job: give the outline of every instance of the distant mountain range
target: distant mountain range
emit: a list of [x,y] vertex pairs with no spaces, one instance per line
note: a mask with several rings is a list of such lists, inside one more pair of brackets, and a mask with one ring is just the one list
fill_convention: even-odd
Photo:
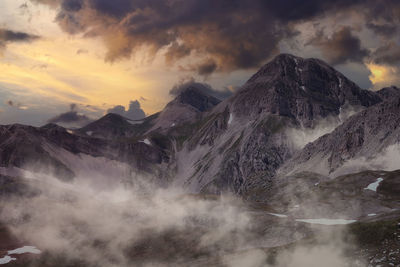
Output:
[[[319,216],[327,219],[316,219],[318,224],[328,224],[343,217],[359,220],[351,229],[352,233],[363,241],[353,254],[373,258],[378,263],[383,254],[396,248],[397,239],[387,238],[395,235],[400,214],[400,144],[400,89],[393,86],[376,91],[364,90],[324,62],[317,59],[306,59],[282,53],[260,69],[232,96],[222,101],[210,95],[198,84],[185,88],[160,112],[141,120],[130,120],[116,114],[108,114],[80,129],[67,129],[54,124],[36,127],[15,124],[0,126],[0,199],[6,202],[14,196],[32,197],[40,194],[40,188],[29,186],[45,177],[51,181],[55,177],[64,182],[83,181],[101,189],[135,185],[143,182],[162,187],[178,187],[186,193],[208,198],[225,193],[234,194],[250,203],[252,215],[260,225],[253,229],[255,239],[276,244],[289,244],[311,234],[301,223],[314,223],[313,219],[295,219]],[[157,236],[148,244],[130,249],[133,256],[160,257],[159,252],[150,248],[169,247]],[[198,243],[193,236],[197,230],[181,236],[172,235],[182,247],[177,248],[177,252],[186,251],[188,241]],[[400,259],[399,252],[386,262],[393,263]],[[207,252],[214,253],[212,246],[207,248]],[[93,246],[97,249],[101,245],[95,241]]]
[[[265,187],[274,182],[278,169],[280,175],[302,171],[319,170],[320,174],[328,175],[338,169],[349,160],[362,157],[372,157],[400,141],[400,109],[399,105],[400,89],[395,87],[385,88],[377,92],[360,89],[357,85],[321,60],[300,58],[283,53],[264,66],[255,74],[231,97],[222,102],[194,85],[183,90],[160,112],[142,120],[133,121],[116,114],[108,114],[84,127],[73,131],[51,124],[38,128],[20,125],[0,126],[0,161],[3,173],[10,173],[9,169],[16,168],[52,174],[66,181],[78,176],[76,163],[88,158],[94,161],[119,162],[129,169],[127,180],[132,173],[150,174],[160,184],[174,184],[185,188],[190,192],[218,192],[229,191],[244,195],[258,187]],[[312,130],[318,127],[318,123],[328,118],[339,120],[342,110],[349,107],[362,111],[345,121],[332,132],[301,148],[294,146],[292,138],[288,133],[288,129]]]

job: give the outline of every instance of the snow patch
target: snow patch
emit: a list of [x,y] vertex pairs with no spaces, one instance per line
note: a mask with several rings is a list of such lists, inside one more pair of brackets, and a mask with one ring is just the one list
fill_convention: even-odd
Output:
[[173,127],[177,124],[173,123],[172,122],[171,127]]
[[150,140],[146,138],[147,139],[145,139],[141,141],[138,141],[144,143],[147,145],[151,145],[151,144]]
[[228,122],[228,126],[229,125],[231,124],[233,120],[233,116],[231,112],[230,114]]
[[382,178],[378,178],[375,182],[370,184],[365,188],[363,189],[366,190],[370,190],[376,192],[377,188],[379,185],[383,180]]
[[86,134],[90,136],[92,136],[93,132],[94,131],[87,131]]
[[322,218],[318,219],[296,219],[297,222],[302,222],[311,224],[330,225],[341,225],[350,224],[356,222],[357,220],[336,219],[329,219]]
[[15,261],[16,259],[17,258],[13,258],[7,255],[8,256],[6,256],[2,258],[0,258],[0,264],[6,264],[12,261]]
[[307,91],[306,90],[305,86],[301,86],[301,88],[303,91]]
[[14,255],[16,254],[18,255],[27,253],[36,254],[41,254],[41,251],[35,247],[33,246],[25,246],[23,247],[8,251],[8,255],[7,255],[2,258],[0,258],[0,264],[7,264],[13,261],[17,260],[17,259],[10,256],[10,255]]
[[73,134],[75,133],[71,130],[67,129],[67,131],[69,134]]
[[372,213],[367,215],[370,217],[375,216],[378,214]]
[[131,124],[134,125],[142,124],[144,121],[145,120],[133,120],[127,119],[126,121]]
[[29,253],[36,254],[41,254],[41,251],[35,247],[33,246],[23,246],[25,247],[17,248],[18,249],[8,251],[8,255],[19,254]]
[[267,213],[273,216],[279,217],[282,218],[287,218],[288,216],[283,214],[271,213]]

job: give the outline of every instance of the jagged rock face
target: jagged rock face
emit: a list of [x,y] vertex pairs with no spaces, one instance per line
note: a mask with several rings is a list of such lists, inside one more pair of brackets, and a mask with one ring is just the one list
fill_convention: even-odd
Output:
[[331,133],[323,136],[314,142],[307,145],[303,150],[299,152],[287,163],[281,168],[280,173],[291,173],[303,170],[312,169],[321,173],[329,174],[334,172],[346,162],[352,159],[364,158],[366,159],[371,158],[382,152],[386,148],[400,142],[400,98],[399,97],[386,101],[362,111],[349,119]]
[[117,114],[110,113],[96,121],[78,130],[77,132],[84,135],[106,139],[127,138],[125,137],[139,136],[150,128],[154,119],[157,118],[158,114],[148,117],[145,119],[136,121],[130,120],[121,116]]
[[339,114],[340,107],[347,103],[354,106],[363,106],[367,107],[377,103],[382,100],[372,92],[360,89],[359,87],[344,76],[322,61],[315,59],[304,59],[284,54],[277,57],[272,61],[264,66],[252,77],[249,80],[232,100],[233,112],[239,116],[248,116],[253,118],[258,116],[262,113],[271,113],[296,119],[302,124],[306,126],[312,126],[316,119]]
[[42,147],[42,138],[40,129],[28,126],[18,125],[12,125],[10,126],[2,126],[0,129],[0,167],[6,167],[13,166],[21,168],[29,166],[33,170],[37,171],[45,169],[54,171],[56,175],[65,180],[71,180],[74,176],[73,172],[60,161],[50,156],[48,152]]
[[390,86],[392,87],[387,87],[382,89],[378,91],[377,90],[377,94],[383,99],[386,100],[390,100],[395,98],[400,97],[400,88],[399,88],[395,86]]
[[203,92],[199,91],[201,90],[193,86],[188,88],[179,94],[175,100],[175,102],[192,106],[193,107],[199,111],[202,112],[206,111],[212,108],[221,102],[220,100]]
[[164,133],[174,127],[181,125],[185,123],[192,123],[196,121],[201,119],[201,114],[204,112],[209,110],[220,103],[221,101],[215,97],[211,96],[197,88],[192,85],[181,92],[174,100],[167,104],[164,110],[160,114],[152,127],[148,132],[157,131]]
[[[199,189],[203,191],[216,193],[226,190],[244,194],[253,188],[261,188],[269,185],[275,174],[276,170],[296,153],[296,148],[292,146],[286,130],[291,127],[312,127],[317,120],[329,116],[338,116],[343,105],[368,107],[382,101],[376,93],[360,89],[359,87],[322,61],[314,59],[304,59],[288,55],[280,55],[266,65],[258,72],[231,98],[216,106],[206,118],[200,127],[194,131],[186,146],[187,150],[195,150],[196,147],[209,146],[209,150],[194,161],[194,166],[190,181],[190,187]],[[198,180],[197,186],[192,185]]]
[[73,170],[75,165],[83,160],[82,155],[86,155],[90,157],[94,163],[87,162],[90,164],[96,164],[96,158],[104,158],[105,163],[109,162],[111,168],[115,165],[112,161],[116,161],[128,164],[134,171],[148,173],[154,173],[158,172],[162,164],[170,160],[164,148],[159,146],[156,141],[151,144],[146,144],[142,141],[138,140],[107,140],[73,133],[72,131],[68,131],[64,128],[53,124],[50,124],[39,128],[29,126],[19,125],[0,126],[0,167],[10,168],[15,167],[32,171],[53,175],[58,178],[67,181],[74,179],[76,174]]

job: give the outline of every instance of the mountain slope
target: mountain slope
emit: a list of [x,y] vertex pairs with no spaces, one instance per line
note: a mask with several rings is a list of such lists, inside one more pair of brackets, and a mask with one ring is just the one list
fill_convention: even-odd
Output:
[[[67,166],[78,160],[74,155],[82,156],[100,157],[127,164],[133,169],[156,175],[158,179],[166,179],[165,183],[174,183],[192,192],[206,192],[217,193],[229,191],[245,195],[251,191],[270,186],[274,181],[277,169],[286,164],[283,173],[289,173],[297,163],[303,164],[300,158],[305,156],[294,143],[290,129],[312,129],[322,120],[329,118],[341,121],[341,111],[347,106],[356,109],[366,108],[365,112],[384,99],[393,98],[399,90],[395,88],[386,88],[377,93],[361,89],[343,75],[322,61],[315,59],[304,59],[283,53],[268,63],[249,79],[243,87],[231,97],[222,102],[196,86],[191,86],[179,92],[175,99],[166,105],[163,111],[140,121],[132,121],[115,114],[109,114],[83,128],[71,133],[62,128],[55,130],[50,126],[39,129],[29,128],[28,137],[24,139],[25,131],[11,139],[5,130],[1,135],[5,141],[3,145],[7,152],[2,155],[3,166],[23,166],[18,161],[40,158],[36,151],[45,157],[46,165],[65,166],[56,169],[74,172]],[[304,150],[307,155],[330,149],[336,150],[344,146],[349,159],[357,156],[357,143],[361,142],[356,133],[349,137],[341,138],[341,133],[336,136],[337,142],[332,141],[330,148],[325,148],[321,145]],[[329,170],[337,168],[344,160],[341,155],[342,151],[338,151],[329,161]],[[26,151],[17,145],[21,137],[28,147],[34,151]],[[385,128],[381,134],[392,135],[391,129]],[[370,151],[377,154],[380,145]],[[395,138],[388,139],[387,144],[393,144]],[[345,123],[356,125],[361,120]],[[13,143],[10,147],[6,146],[7,142]],[[346,142],[350,142],[351,146],[347,148]],[[97,165],[101,165],[100,161],[95,160]],[[390,123],[397,123],[396,118]],[[291,158],[292,165],[287,163]]]
[[221,102],[220,100],[212,96],[201,90],[201,88],[196,88],[200,85],[192,85],[180,92],[173,101],[169,102],[160,114],[152,127],[148,132],[155,131],[164,132],[169,130],[171,128],[186,123],[193,122],[200,119],[202,113],[208,111]]
[[360,89],[356,84],[349,80],[343,75],[321,60],[315,59],[305,59],[286,54],[283,54],[278,56],[272,61],[260,69],[256,74],[252,76],[236,95],[232,98],[233,113],[239,116],[245,116],[256,117],[263,113],[271,113],[296,119],[303,125],[308,126],[312,126],[318,118],[324,118],[330,115],[338,115],[340,112],[340,107],[347,103],[353,106],[362,106],[367,107],[379,102],[380,98],[372,92]]
[[[307,145],[304,149],[296,154],[290,161],[285,164],[280,171],[282,173],[291,173],[310,169],[327,175],[333,173],[343,166],[359,168],[362,163],[366,163],[369,168],[377,168],[377,166],[373,166],[374,158],[385,153],[385,149],[392,148],[396,149],[400,141],[400,97],[397,97],[369,108],[353,116],[332,132]],[[387,162],[395,159],[386,158]],[[358,158],[359,162],[355,162]]]
[[114,176],[121,176],[117,179],[131,178],[131,172],[142,173],[158,173],[164,162],[168,162],[169,158],[164,149],[157,145],[157,142],[147,144],[142,140],[119,140],[111,141],[78,134],[59,126],[50,124],[39,128],[21,125],[0,126],[0,173],[8,175],[17,172],[17,176],[24,170],[34,173],[40,173],[53,176],[66,181],[70,181],[78,176],[81,178],[102,179],[105,183],[112,182]]
[[240,90],[229,99],[219,104],[209,113],[204,115],[201,121],[195,125],[194,129],[186,141],[183,149],[178,154],[178,179],[183,185],[196,191],[218,192],[227,190],[243,194],[252,188],[267,186],[271,183],[277,169],[293,155],[297,150],[288,134],[288,129],[301,127],[312,128],[318,121],[328,117],[338,117],[343,106],[359,107],[368,107],[383,101],[377,93],[361,89],[343,75],[322,61],[315,59],[304,59],[290,55],[284,54],[278,56],[259,70]]
[[84,135],[106,139],[127,138],[135,136],[139,136],[143,134],[152,126],[153,120],[157,118],[158,114],[155,114],[146,118],[142,120],[134,121],[123,117],[117,114],[110,113],[97,120],[78,130],[77,132]]

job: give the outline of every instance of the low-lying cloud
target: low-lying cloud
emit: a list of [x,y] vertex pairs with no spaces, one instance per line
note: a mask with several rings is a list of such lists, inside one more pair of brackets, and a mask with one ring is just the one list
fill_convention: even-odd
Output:
[[[311,262],[318,266],[344,266],[352,260],[343,256],[343,252],[352,245],[341,240],[342,230],[328,231],[314,244],[296,246],[291,250],[283,250],[277,255],[274,263],[269,262],[270,255],[264,248],[298,240],[303,235],[293,235],[294,225],[286,222],[264,221],[262,214],[249,211],[249,207],[240,200],[232,196],[211,196],[191,195],[177,188],[162,189],[144,182],[142,177],[137,177],[127,185],[101,191],[96,190],[77,180],[73,183],[65,184],[50,177],[30,181],[30,185],[35,187],[36,196],[24,198],[3,199],[0,215],[0,221],[10,227],[14,235],[37,247],[44,252],[41,259],[32,265],[39,266],[44,263],[58,265],[57,259],[64,264],[78,262],[86,266],[129,266],[133,264],[143,266],[186,266],[196,264],[205,266],[212,264],[226,266],[284,266],[309,267]],[[116,182],[119,177],[108,177]],[[279,230],[279,235],[270,233]]]
[[343,64],[347,62],[358,62],[362,63],[369,54],[368,50],[362,47],[360,39],[352,33],[352,29],[349,27],[343,27],[337,31],[333,33],[331,37],[326,37],[322,31],[318,33],[315,37],[308,42],[308,45],[312,45],[318,47],[322,50],[324,57],[329,63],[334,65]]
[[205,83],[196,82],[196,80],[192,78],[188,79],[185,79],[179,82],[175,85],[173,87],[169,92],[171,96],[176,96],[178,95],[185,90],[191,87],[193,87],[203,92],[204,93],[214,97],[220,100],[223,100],[233,95],[235,91],[238,88],[230,88],[226,87],[221,90],[215,89],[209,85]]
[[58,124],[62,126],[69,127],[82,127],[88,124],[92,121],[89,117],[83,114],[78,112],[76,104],[71,104],[70,107],[70,111],[63,113],[60,114],[48,120],[48,123],[53,123]]
[[6,45],[10,43],[27,42],[31,42],[35,40],[39,39],[39,36],[23,32],[13,31],[8,29],[2,28],[0,28],[0,52],[2,51],[1,50],[6,48]]
[[[105,57],[107,61],[114,61],[132,56],[143,47],[147,48],[150,57],[154,57],[158,52],[162,51],[168,64],[172,64],[191,55],[198,59],[195,71],[201,75],[208,75],[215,71],[228,71],[258,67],[279,52],[280,42],[297,36],[296,25],[303,22],[313,22],[339,13],[357,9],[360,16],[365,17],[368,24],[362,26],[387,36],[396,31],[399,18],[397,12],[399,5],[397,1],[387,0],[382,2],[353,0],[349,1],[339,0],[329,1],[307,0],[300,3],[295,0],[276,2],[258,0],[254,1],[228,1],[194,0],[184,1],[140,0],[136,1],[126,0],[111,1],[105,0],[30,0],[35,3],[45,4],[57,9],[58,13],[55,20],[64,31],[71,34],[83,34],[88,37],[99,37],[103,39],[108,51]],[[358,37],[354,35],[348,27],[342,27],[329,38],[321,31],[313,43],[323,51],[326,58],[335,64],[339,64],[345,61],[361,61],[367,54]],[[347,18],[352,19],[352,14],[348,14]],[[333,53],[329,55],[328,48]],[[380,22],[374,17],[381,18]]]
[[138,120],[142,119],[146,117],[146,115],[142,108],[140,102],[137,100],[133,100],[135,101],[130,101],[129,107],[127,111],[124,106],[120,105],[118,105],[112,108],[107,110],[107,113],[112,113],[120,115],[132,120]]

